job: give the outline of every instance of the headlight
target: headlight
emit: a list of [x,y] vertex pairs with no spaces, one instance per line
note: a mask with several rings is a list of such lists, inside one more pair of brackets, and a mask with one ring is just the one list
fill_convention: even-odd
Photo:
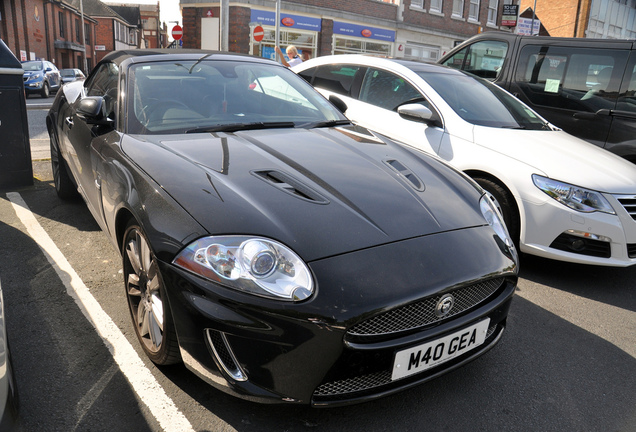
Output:
[[235,289],[253,294],[281,300],[296,301],[304,300],[313,294],[314,286],[310,271],[307,266],[295,253],[285,246],[273,240],[240,236],[220,236],[216,237],[205,237],[194,242],[181,251],[172,263],[198,275]]
[[492,196],[487,192],[480,200],[480,208],[482,213],[488,224],[492,227],[496,234],[506,247],[512,250],[514,248],[514,244],[508,233],[507,229],[504,223],[501,215],[494,205]]
[[580,212],[589,213],[597,211],[612,214],[616,213],[604,196],[599,192],[590,190],[554,180],[534,174],[532,176],[534,184],[541,190],[554,199],[570,208]]

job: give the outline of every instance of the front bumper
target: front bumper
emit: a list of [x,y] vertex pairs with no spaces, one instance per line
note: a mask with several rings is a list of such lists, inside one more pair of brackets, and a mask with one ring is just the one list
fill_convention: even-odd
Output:
[[[603,194],[617,213],[613,215],[599,212],[589,213],[577,212],[552,199],[540,203],[524,201],[525,213],[525,227],[520,246],[520,251],[547,258],[583,264],[624,267],[636,264],[636,214],[632,214],[625,208],[631,197]],[[636,204],[636,195],[632,200]]]
[[[225,288],[164,263],[162,267],[183,359],[188,368],[217,388],[245,399],[270,403],[295,403],[330,406],[366,401],[399,391],[440,375],[462,365],[489,350],[501,337],[517,280],[515,259],[502,253],[489,227],[480,227],[407,240],[309,263],[317,282],[317,292],[309,300],[299,303],[288,303],[264,299]],[[485,342],[474,350],[417,374],[393,381],[391,375],[395,352],[449,335],[486,318],[490,318],[490,328]],[[448,318],[414,325],[403,324],[419,318],[428,303],[433,302],[444,293],[460,294],[487,285],[480,300]],[[365,335],[358,331],[360,323],[392,321],[387,331],[376,329]],[[404,274],[393,274],[404,268],[410,269]],[[404,323],[396,329],[393,325],[396,320]]]

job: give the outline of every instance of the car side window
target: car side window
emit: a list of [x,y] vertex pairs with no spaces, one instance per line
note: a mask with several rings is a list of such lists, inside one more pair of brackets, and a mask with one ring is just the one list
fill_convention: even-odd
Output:
[[403,78],[389,72],[373,68],[369,68],[365,75],[360,92],[359,100],[383,108],[394,111],[401,105],[411,102],[416,103],[421,103],[425,100],[420,92]]
[[115,106],[117,98],[118,68],[112,63],[104,63],[99,68],[86,85],[87,90],[86,92],[87,96],[100,96],[104,98],[105,108],[105,112],[109,118],[114,119],[115,110]]
[[477,42],[457,52],[442,64],[452,68],[464,70],[480,77],[491,80],[495,80],[500,74],[508,49],[508,43],[504,41],[487,40]]
[[566,47],[553,47],[532,45],[524,47],[521,51],[519,65],[517,69],[515,80],[520,89],[533,104],[579,111],[595,112],[601,109],[614,109],[615,104],[626,61],[626,53],[620,50],[595,50]]
[[352,90],[356,75],[359,71],[363,69],[361,66],[349,65],[324,65],[314,69],[312,85],[317,88],[324,89],[341,95],[353,97]]
[[618,100],[616,110],[625,111],[636,113],[636,55],[633,54],[632,66],[628,67],[623,80],[623,85]]

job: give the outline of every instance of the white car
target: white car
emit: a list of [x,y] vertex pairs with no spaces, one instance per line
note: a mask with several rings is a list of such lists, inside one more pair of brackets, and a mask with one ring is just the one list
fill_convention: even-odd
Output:
[[336,96],[346,104],[346,115],[354,122],[425,152],[437,155],[468,175],[492,194],[502,212],[510,232],[522,252],[559,260],[587,264],[625,267],[636,264],[636,166],[611,153],[559,130],[511,95],[495,85],[466,73],[438,65],[357,55],[320,56],[292,68],[327,97]]

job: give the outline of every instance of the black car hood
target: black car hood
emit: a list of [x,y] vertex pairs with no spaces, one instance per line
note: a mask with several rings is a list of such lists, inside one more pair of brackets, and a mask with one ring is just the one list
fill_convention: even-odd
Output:
[[222,235],[244,234],[265,236],[286,244],[308,261],[410,238],[486,224],[479,210],[479,191],[451,168],[429,156],[411,151],[391,141],[383,141],[363,129],[353,126],[348,128],[278,129],[227,133],[125,137],[122,143],[123,151],[165,190],[211,234]]

